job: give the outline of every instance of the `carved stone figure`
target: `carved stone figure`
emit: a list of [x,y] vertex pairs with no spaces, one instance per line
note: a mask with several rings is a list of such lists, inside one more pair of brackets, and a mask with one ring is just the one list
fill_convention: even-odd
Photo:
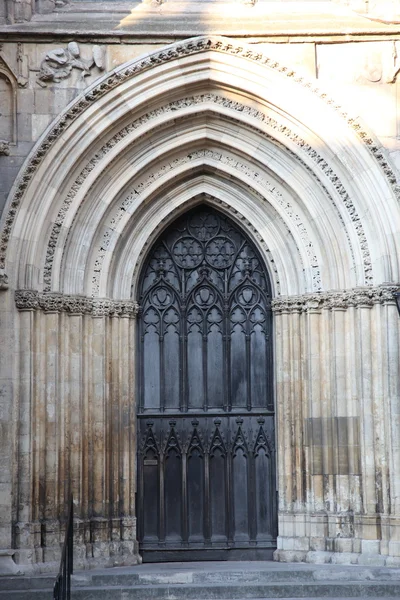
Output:
[[46,82],[51,81],[57,83],[69,76],[73,68],[75,68],[82,71],[82,78],[90,75],[92,66],[96,66],[101,70],[105,70],[103,49],[99,46],[93,46],[93,57],[89,60],[81,58],[79,46],[76,42],[70,42],[66,49],[59,48],[49,51],[46,55],[40,66],[40,72],[38,77],[39,81]]

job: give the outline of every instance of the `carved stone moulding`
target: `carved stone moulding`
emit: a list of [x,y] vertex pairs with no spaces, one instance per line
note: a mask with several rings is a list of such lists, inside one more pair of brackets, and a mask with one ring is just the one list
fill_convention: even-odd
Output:
[[383,285],[375,287],[362,287],[339,291],[332,291],[294,296],[279,297],[272,300],[272,309],[276,314],[287,313],[300,313],[323,309],[334,310],[345,310],[350,307],[361,308],[363,307],[370,308],[378,304],[395,303],[394,293],[400,291],[400,285]]
[[10,153],[10,142],[5,140],[0,140],[0,155],[3,155],[8,156]]
[[15,293],[15,299],[16,305],[19,310],[40,310],[46,312],[65,312],[71,314],[85,314],[93,316],[126,317],[136,317],[139,307],[135,301],[129,300],[114,300],[99,298],[91,298],[84,296],[79,296],[67,295],[56,293],[44,293],[34,290],[17,290]]
[[8,276],[4,271],[0,270],[0,291],[4,291],[8,289],[9,285]]
[[[255,108],[213,93],[207,93],[177,100],[147,113],[123,128],[103,145],[83,168],[67,194],[57,216],[49,241],[44,268],[45,291],[50,291],[54,255],[62,225],[72,202],[88,176],[102,159],[119,143],[136,129],[150,121],[161,113],[173,112],[175,120],[180,110],[193,105],[199,105],[209,102],[220,105],[233,112],[244,113],[255,122],[265,123],[268,127],[282,134],[292,142],[313,161],[322,174],[330,179],[341,201],[347,210],[354,225],[362,251],[364,268],[364,283],[369,286],[373,283],[371,261],[366,235],[360,218],[354,205],[341,180],[323,157],[303,139],[285,124],[277,122],[274,118]],[[223,164],[227,164],[254,180],[261,182],[261,175],[233,157],[219,155],[206,149],[189,153],[189,157],[180,158],[160,168],[158,173],[163,174],[190,160],[194,160],[202,155],[211,159],[215,158]],[[321,179],[311,167],[290,149],[253,124],[248,123],[246,125],[263,137],[278,145],[297,160],[314,178],[332,204],[345,230],[353,260],[354,254],[349,236],[338,206]],[[290,219],[296,219],[296,228],[303,240],[312,265],[314,290],[319,291],[322,287],[319,265],[305,226],[293,212],[289,204],[281,199],[281,204],[289,214]],[[117,214],[113,214],[105,235],[109,235],[110,230],[114,229],[132,199],[132,193],[122,203]],[[146,187],[154,182],[155,177],[152,173],[147,179],[136,182],[134,196],[142,192]],[[98,294],[98,270],[93,290],[94,296]],[[102,248],[107,247],[107,240],[103,240]],[[274,190],[274,195],[278,197],[280,192]],[[268,188],[276,189],[267,182]]]
[[71,124],[81,114],[94,102],[122,83],[143,72],[155,66],[186,56],[211,50],[222,53],[238,56],[275,70],[311,91],[324,101],[342,116],[375,158],[380,166],[396,197],[400,199],[400,185],[398,185],[395,173],[389,164],[379,144],[355,119],[350,117],[339,105],[324,92],[309,81],[264,55],[255,49],[235,43],[231,40],[215,37],[204,36],[177,43],[164,50],[159,51],[128,66],[121,66],[100,82],[95,84],[80,97],[72,107],[62,114],[57,122],[40,145],[36,149],[24,171],[19,178],[14,195],[11,209],[7,215],[1,237],[0,260],[0,267],[4,268],[6,255],[6,250],[15,216],[15,208],[21,200],[36,170],[51,147]]
[[[321,289],[322,285],[317,255],[305,224],[301,220],[300,216],[296,213],[289,200],[278,190],[277,186],[273,184],[259,172],[254,170],[248,165],[239,161],[234,157],[216,151],[203,148],[182,156],[161,166],[156,173],[152,172],[144,179],[138,181],[132,191],[125,197],[115,213],[104,234],[98,251],[93,278],[93,286],[92,290],[94,295],[98,295],[101,270],[107,249],[110,243],[110,231],[116,227],[132,203],[137,200],[141,193],[162,175],[194,160],[209,160],[229,166],[237,171],[242,178],[247,178],[262,185],[266,192],[271,195],[293,223],[293,230],[297,230],[303,243],[313,270],[313,288],[316,292]],[[267,196],[262,199],[265,201]]]

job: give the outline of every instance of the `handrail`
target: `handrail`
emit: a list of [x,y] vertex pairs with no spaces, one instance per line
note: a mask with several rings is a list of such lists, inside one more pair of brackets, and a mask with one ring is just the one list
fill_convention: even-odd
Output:
[[71,493],[68,506],[68,515],[64,541],[59,570],[54,587],[53,596],[53,600],[70,600],[71,596],[71,575],[73,572],[73,497]]

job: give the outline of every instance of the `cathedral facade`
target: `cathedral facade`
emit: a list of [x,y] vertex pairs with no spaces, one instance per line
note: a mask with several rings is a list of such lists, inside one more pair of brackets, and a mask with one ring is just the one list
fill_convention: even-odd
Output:
[[400,289],[400,81],[400,14],[394,2],[227,2],[220,0],[93,1],[9,0],[0,7],[0,324],[2,347],[0,358],[0,572],[31,573],[57,569],[69,495],[73,494],[75,556],[78,567],[126,565],[140,561],[252,559],[400,566],[400,406],[399,313],[396,303]]

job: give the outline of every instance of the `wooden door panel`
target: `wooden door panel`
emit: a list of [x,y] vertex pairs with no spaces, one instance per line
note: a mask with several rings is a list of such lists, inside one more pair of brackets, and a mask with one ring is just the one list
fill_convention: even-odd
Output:
[[183,216],[167,229],[151,250],[141,278],[140,312],[138,325],[139,391],[138,427],[140,442],[138,457],[139,488],[138,525],[140,547],[145,556],[169,559],[173,556],[201,557],[211,550],[219,560],[232,550],[273,549],[276,537],[275,465],[271,335],[272,323],[269,280],[261,259],[249,240],[229,219],[209,207],[201,206]]

